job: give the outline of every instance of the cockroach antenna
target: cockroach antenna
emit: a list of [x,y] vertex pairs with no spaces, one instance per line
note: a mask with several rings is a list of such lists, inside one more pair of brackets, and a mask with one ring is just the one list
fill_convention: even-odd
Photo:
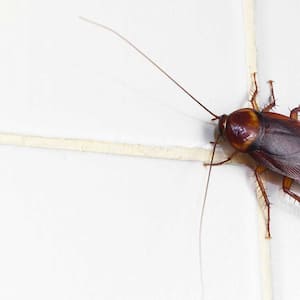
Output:
[[213,144],[213,148],[211,156],[210,162],[206,164],[205,165],[209,166],[209,170],[208,173],[205,187],[205,191],[202,204],[199,225],[199,259],[200,271],[201,279],[200,277],[201,283],[203,300],[204,298],[204,284],[203,263],[202,264],[203,253],[202,240],[203,224],[204,214],[206,203],[208,192],[209,185],[211,174],[212,167],[214,163],[213,164],[216,147],[221,136],[220,133],[216,138],[215,142]]
[[177,81],[171,76],[154,61],[142,51],[138,48],[130,41],[122,35],[113,29],[107,26],[81,16],[79,16],[80,19],[84,21],[102,28],[112,33],[122,40],[130,46],[147,60],[154,66],[169,79],[176,85],[186,94],[193,100],[197,103],[205,110],[210,114],[212,115],[214,120],[219,119],[221,118],[206,107],[189,92]]
[[[138,48],[130,41],[122,35],[113,29],[107,26],[84,17],[80,16],[80,19],[89,23],[97,26],[112,33],[116,36],[122,40],[131,47],[137,52],[141,55],[156,68],[162,73],[177,86],[194,101],[210,114],[213,116],[213,120],[221,119],[221,117],[217,115],[210,110],[205,106],[189,92],[177,81],[153,60],[142,51]],[[203,220],[205,207],[208,191],[208,189],[213,162],[214,157],[216,149],[220,135],[219,135],[214,143],[213,148],[211,159],[209,164],[209,170],[205,190],[201,212],[200,220],[199,235],[199,259],[201,271],[201,284],[203,292],[204,295],[204,289],[202,263],[202,244],[201,242],[202,238],[202,234]]]

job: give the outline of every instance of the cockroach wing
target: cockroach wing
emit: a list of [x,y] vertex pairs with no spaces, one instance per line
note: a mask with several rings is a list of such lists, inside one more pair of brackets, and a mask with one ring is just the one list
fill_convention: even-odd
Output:
[[269,112],[259,113],[261,128],[259,135],[254,143],[251,147],[251,151],[247,152],[252,156],[257,163],[278,174],[289,177],[300,183],[300,122],[283,115]]

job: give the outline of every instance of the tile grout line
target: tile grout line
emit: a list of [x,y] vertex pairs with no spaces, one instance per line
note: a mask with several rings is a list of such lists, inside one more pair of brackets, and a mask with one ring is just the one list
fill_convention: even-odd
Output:
[[[22,147],[40,148],[57,150],[74,151],[99,153],[117,155],[118,155],[164,159],[188,161],[200,161],[205,162],[210,160],[211,150],[198,147],[168,146],[147,145],[141,144],[135,144],[115,142],[97,140],[87,139],[37,136],[13,133],[6,133],[2,132],[0,135],[0,145],[6,145]],[[217,152],[216,157],[221,159],[224,158],[224,154]]]
[[[272,290],[271,259],[271,255],[270,240],[265,238],[266,234],[266,230],[265,215],[262,204],[257,206],[258,214],[258,237],[259,243],[260,263],[262,295],[262,300],[272,300]],[[244,0],[245,29],[246,39],[246,52],[248,68],[249,78],[250,79],[252,73],[257,72],[256,41],[255,32],[255,0]],[[258,187],[256,195],[259,203],[262,196]],[[251,79],[250,81],[250,89],[252,84]],[[249,90],[249,95],[250,97],[251,90]]]

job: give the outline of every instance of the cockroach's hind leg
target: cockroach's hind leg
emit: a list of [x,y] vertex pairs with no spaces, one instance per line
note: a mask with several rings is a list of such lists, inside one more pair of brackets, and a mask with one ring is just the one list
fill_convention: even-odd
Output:
[[298,118],[298,114],[300,111],[300,106],[297,107],[291,110],[290,114],[290,118],[297,120],[300,118]]
[[263,196],[267,211],[266,230],[266,239],[270,239],[271,238],[270,227],[270,202],[267,195],[264,185],[262,180],[261,175],[266,169],[265,167],[261,166],[257,166],[255,170],[255,174],[257,182]]
[[290,190],[293,182],[293,179],[292,179],[288,177],[284,177],[283,180],[282,185],[283,191],[293,198],[298,202],[300,202],[300,196]]
[[251,104],[253,109],[257,111],[259,111],[259,108],[256,99],[258,92],[258,86],[256,77],[256,73],[252,73],[251,75],[252,87],[250,93],[251,94],[250,101]]
[[217,166],[222,165],[231,160],[238,152],[239,151],[234,151],[228,158],[224,160],[219,162],[205,163],[204,162],[204,166]]
[[276,101],[274,92],[273,81],[271,80],[269,80],[268,83],[270,87],[270,91],[269,104],[264,107],[262,111],[263,112],[267,112],[273,109],[276,105]]

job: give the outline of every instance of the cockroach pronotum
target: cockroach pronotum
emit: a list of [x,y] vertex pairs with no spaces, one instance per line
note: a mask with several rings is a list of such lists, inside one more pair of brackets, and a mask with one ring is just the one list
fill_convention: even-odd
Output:
[[[218,120],[218,132],[216,140],[215,140],[210,163],[206,163],[211,167],[224,164],[229,161],[238,153],[244,153],[253,158],[256,163],[254,170],[255,176],[267,209],[266,232],[266,238],[270,238],[270,203],[262,179],[261,175],[264,171],[268,170],[283,176],[282,186],[284,192],[300,203],[300,196],[293,192],[291,188],[293,181],[300,182],[300,123],[298,119],[299,106],[291,110],[289,117],[278,113],[271,112],[275,105],[275,99],[273,86],[273,82],[269,80],[270,90],[271,94],[269,104],[262,109],[259,108],[256,98],[258,91],[255,72],[252,76],[254,87],[250,101],[252,108],[245,108],[239,109],[229,114],[218,115],[214,113],[199,101],[171,76],[147,55],[126,38],[119,33],[109,27],[82,17],[79,17],[83,20],[98,26],[111,32],[130,46],[147,60],[176,85],[194,101],[197,103],[212,116],[213,121]],[[217,143],[221,137],[225,139],[234,150],[230,156],[225,160],[218,162],[214,162],[213,159]]]

